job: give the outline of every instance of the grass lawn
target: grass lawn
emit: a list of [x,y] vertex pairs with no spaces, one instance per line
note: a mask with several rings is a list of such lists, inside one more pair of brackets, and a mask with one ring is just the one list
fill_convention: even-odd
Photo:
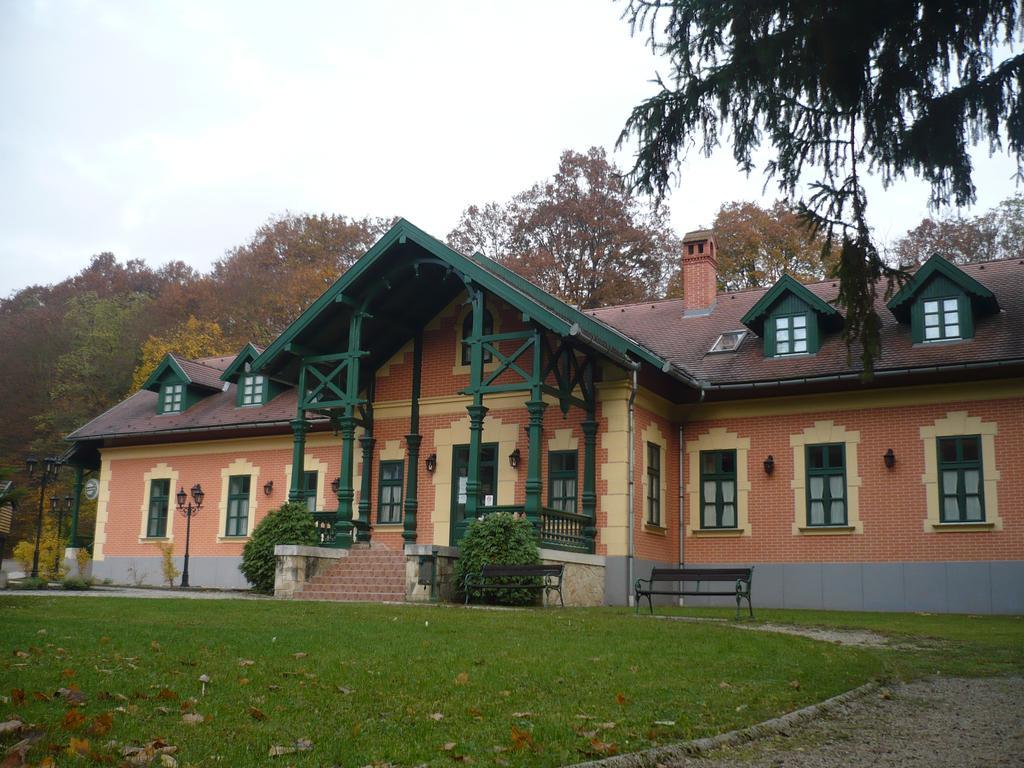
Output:
[[[72,740],[93,759],[121,763],[121,748],[158,739],[177,747],[179,765],[361,766],[377,762],[407,765],[471,762],[488,765],[551,766],[712,734],[754,723],[845,691],[881,674],[918,674],[934,662],[911,653],[842,647],[798,637],[738,631],[727,626],[644,619],[625,609],[498,611],[451,608],[276,602],[0,597],[0,691],[11,699],[0,705],[0,721],[16,715],[45,733],[27,756],[35,763],[50,755],[57,765],[88,765],[91,759],[68,755]],[[1024,620],[1002,619],[992,643],[1006,649],[1007,667],[1020,662]],[[937,634],[975,654],[974,636],[966,629],[941,630],[947,617],[934,617]],[[74,686],[85,701],[75,708],[53,692]],[[312,749],[271,757],[272,747],[293,748],[311,741]],[[889,621],[914,633],[915,616]],[[182,714],[201,714],[204,722],[188,724]],[[0,736],[0,747],[11,746],[19,736]],[[827,623],[832,614],[814,614],[812,623]],[[211,678],[203,696],[199,676]]]

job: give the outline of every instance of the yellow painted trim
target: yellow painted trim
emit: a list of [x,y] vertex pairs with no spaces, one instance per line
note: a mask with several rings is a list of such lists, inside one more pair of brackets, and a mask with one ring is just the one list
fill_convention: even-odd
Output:
[[698,529],[690,528],[687,535],[694,537],[701,538],[705,537],[710,538],[739,538],[747,535],[744,530],[736,529]]
[[104,549],[106,538],[106,528],[109,516],[110,490],[110,482],[112,471],[110,460],[101,454],[101,463],[97,501],[96,523],[94,537],[93,561],[101,561],[105,560]]
[[795,535],[804,535],[811,531],[837,532],[838,528],[817,528],[808,525],[806,486],[806,446],[827,443],[843,443],[845,448],[847,499],[847,525],[857,534],[863,534],[863,527],[859,513],[859,492],[862,482],[859,472],[858,457],[858,448],[860,441],[860,433],[835,424],[830,420],[816,422],[799,434],[790,436],[790,443],[793,453],[794,474],[790,484],[794,494],[794,518],[791,531]]
[[[334,478],[328,478],[327,463],[308,454],[304,454],[303,467],[303,472],[318,471],[316,505],[317,511],[332,511],[337,509],[337,503],[330,508],[326,508],[326,489]],[[285,467],[285,489],[291,489],[292,464],[289,462]]]
[[668,420],[676,420],[678,408],[675,404],[657,394],[641,388],[637,392],[636,404],[639,408],[659,416]]
[[1014,378],[998,380],[973,382],[969,385],[961,384],[950,384],[904,387],[853,392],[839,392],[805,396],[796,395],[775,398],[757,397],[729,402],[675,406],[675,419],[691,422],[738,418],[791,415],[804,413],[849,411],[939,404],[947,402],[1000,400],[1024,397],[1024,384]]
[[799,533],[803,535],[831,536],[840,535],[851,535],[858,532],[853,526],[836,526],[814,527],[805,526],[799,528]]
[[[247,540],[254,530],[258,500],[258,495],[260,467],[256,466],[244,457],[239,457],[221,471],[222,479],[221,492],[218,504],[219,517],[218,532],[216,539],[218,543],[226,541],[230,542]],[[248,504],[247,527],[247,532],[245,536],[229,536],[225,534],[227,517],[230,476],[250,475],[250,488]]]
[[623,386],[619,384],[597,384],[597,395],[600,405],[600,416],[607,420],[607,429],[599,434],[600,447],[605,452],[606,460],[598,468],[600,479],[606,483],[606,489],[599,499],[600,508],[605,512],[606,521],[599,533],[601,542],[606,546],[606,556],[626,556],[628,547],[628,527],[632,518],[629,508],[629,448],[628,429],[629,425],[628,402],[630,388],[628,382]]
[[[446,428],[436,430],[434,434],[434,446],[425,454],[436,453],[437,463],[431,479],[434,487],[433,544],[447,546],[450,540],[452,489],[452,460],[453,446],[470,443],[470,422],[468,415]],[[496,463],[497,477],[497,494],[496,505],[514,505],[517,474],[502,457],[507,456],[515,447],[520,428],[517,423],[504,423],[501,419],[488,414],[484,421],[481,443],[498,443],[498,454]]]
[[407,354],[411,352],[413,347],[413,342],[410,340],[404,345],[385,363],[376,370],[375,375],[378,380],[382,380],[390,376],[392,367],[403,363]]
[[[667,473],[666,469],[668,453],[668,442],[666,437],[661,433],[657,423],[653,422],[640,433],[641,440],[640,449],[643,455],[642,462],[641,489],[641,517],[645,531],[649,529],[665,531],[668,527],[667,490]],[[659,486],[661,523],[653,524],[648,521],[647,499],[649,486],[648,473],[649,469],[647,443],[658,445],[660,449]]]
[[[996,462],[995,437],[998,433],[998,423],[986,422],[982,418],[969,416],[966,411],[950,411],[943,417],[935,420],[933,424],[920,427],[925,470],[921,477],[921,483],[925,486],[926,504],[926,516],[923,522],[925,533],[951,530],[1003,530],[1003,521],[999,514],[998,487],[1001,475]],[[940,514],[937,445],[937,438],[963,435],[981,435],[985,519],[983,523],[942,523]],[[966,524],[974,527],[965,529]]]
[[[748,456],[751,440],[721,427],[714,427],[695,439],[687,442],[686,450],[689,467],[689,480],[687,491],[690,512],[688,530],[688,536],[752,536],[752,527],[749,520],[749,502],[750,484],[748,470]],[[736,450],[736,493],[737,525],[736,529],[701,529],[700,490],[700,451]]]
[[[453,375],[470,375],[472,366],[462,364],[462,346],[461,339],[462,325],[466,317],[471,311],[471,305],[466,304],[456,314],[454,327],[455,349],[455,363],[452,370]],[[501,333],[499,313],[486,307],[490,313],[493,321],[493,328],[492,333]],[[499,361],[495,358],[483,364],[483,372],[490,373],[497,369]],[[467,292],[463,291],[458,299],[459,303],[466,301]]]
[[[141,521],[139,539],[140,543],[159,541],[173,542],[173,525],[175,517],[175,495],[179,486],[179,472],[166,463],[161,462],[142,475],[144,485],[143,492],[143,499],[140,511]],[[146,536],[151,492],[151,481],[156,479],[170,479],[170,485],[168,505],[167,524],[164,537],[151,538]]]
[[379,451],[379,461],[404,461],[406,457],[406,444],[404,440],[397,439],[387,441]]
[[574,436],[574,432],[572,428],[556,429],[553,435],[548,441],[548,452],[565,451],[578,451],[578,439]]

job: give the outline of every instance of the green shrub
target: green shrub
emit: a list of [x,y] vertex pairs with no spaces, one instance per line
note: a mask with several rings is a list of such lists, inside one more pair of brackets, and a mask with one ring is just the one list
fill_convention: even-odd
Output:
[[312,515],[304,504],[287,502],[276,510],[272,510],[254,529],[251,539],[245,544],[240,569],[255,591],[269,594],[273,593],[276,564],[274,554],[275,546],[281,544],[314,545],[318,544],[318,535]]
[[61,583],[62,588],[66,590],[87,590],[92,588],[94,582],[91,578],[75,577],[65,577]]
[[48,580],[41,578],[28,577],[15,581],[10,581],[8,586],[12,589],[30,590],[45,589],[48,587]]
[[[540,560],[534,529],[527,519],[508,513],[495,513],[471,522],[464,537],[459,544],[459,556],[455,568],[455,574],[460,591],[468,574],[478,574],[484,564],[520,565],[539,564]],[[470,599],[484,598],[489,602],[511,605],[522,605],[532,603],[537,597],[536,590],[471,590]]]

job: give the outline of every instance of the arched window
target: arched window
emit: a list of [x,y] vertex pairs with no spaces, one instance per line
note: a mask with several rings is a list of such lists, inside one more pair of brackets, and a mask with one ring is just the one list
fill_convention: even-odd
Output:
[[[467,366],[471,364],[471,346],[465,341],[472,335],[473,315],[472,311],[469,311],[464,318],[462,325],[461,342],[462,346],[461,351],[461,364]],[[493,318],[490,312],[485,309],[483,316],[483,335],[489,335],[493,333]],[[492,360],[492,355],[490,351],[485,348],[483,354],[483,362],[487,363]]]

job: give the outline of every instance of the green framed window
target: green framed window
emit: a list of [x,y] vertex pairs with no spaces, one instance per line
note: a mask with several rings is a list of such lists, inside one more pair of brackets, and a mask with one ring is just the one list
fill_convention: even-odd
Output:
[[985,522],[981,445],[980,435],[937,438],[940,504],[940,520],[945,523],[960,523]]
[[316,512],[318,484],[319,480],[317,471],[305,471],[303,477],[302,494],[308,509],[312,513]]
[[262,375],[252,374],[244,374],[241,379],[239,390],[239,404],[243,406],[257,406],[265,403],[267,382],[266,377]]
[[249,474],[229,477],[227,513],[225,536],[246,536],[248,532],[248,525],[251,479]]
[[657,444],[648,442],[646,447],[647,453],[647,495],[646,499],[647,521],[650,525],[661,526],[662,522],[661,475],[661,447]]
[[402,508],[403,485],[402,480],[404,463],[400,461],[380,461],[379,480],[378,511],[378,523],[385,524],[401,523],[403,519]]
[[732,529],[738,526],[736,502],[736,450],[720,450],[718,451],[701,451],[700,457],[701,503],[701,529]]
[[573,514],[577,513],[578,493],[578,456],[576,451],[554,451],[548,453],[548,504],[550,508]]
[[162,385],[161,392],[161,413],[173,413],[182,411],[184,398],[184,385],[180,383],[171,383]]
[[847,524],[847,499],[845,453],[845,444],[841,443],[806,445],[807,501],[807,523],[808,527],[842,526]]
[[776,316],[774,320],[775,346],[775,353],[777,356],[808,353],[808,318],[806,314],[790,315]]
[[170,499],[170,479],[152,479],[150,485],[150,495],[147,524],[147,538],[166,538],[167,523]]
[[937,341],[961,338],[961,328],[958,298],[956,296],[922,300],[922,310],[924,337],[924,341]]
[[[461,356],[460,360],[461,364],[467,366],[471,364],[471,347],[467,340],[472,336],[473,312],[468,312],[463,320],[461,332]],[[483,335],[489,335],[494,333],[494,324],[493,317],[489,310],[485,309],[483,313]],[[483,363],[491,362],[492,358],[491,352],[485,348],[483,352]]]

